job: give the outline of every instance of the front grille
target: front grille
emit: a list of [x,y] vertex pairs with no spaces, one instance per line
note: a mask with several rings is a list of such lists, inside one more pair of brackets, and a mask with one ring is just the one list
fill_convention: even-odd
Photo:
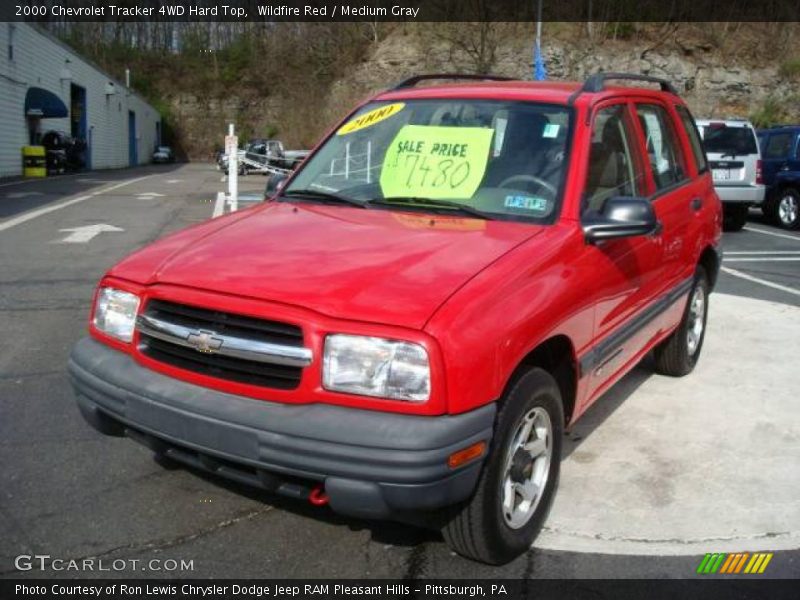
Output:
[[142,354],[160,362],[205,375],[237,382],[279,389],[294,389],[299,385],[303,366],[270,363],[271,358],[260,358],[256,360],[221,354],[228,349],[224,343],[219,350],[203,352],[187,344],[187,336],[157,331],[145,326],[148,322],[162,323],[176,331],[208,332],[215,340],[223,339],[227,336],[249,342],[268,344],[289,351],[303,349],[303,331],[294,325],[213,310],[198,308],[160,300],[151,300],[147,305],[139,322],[139,349]]

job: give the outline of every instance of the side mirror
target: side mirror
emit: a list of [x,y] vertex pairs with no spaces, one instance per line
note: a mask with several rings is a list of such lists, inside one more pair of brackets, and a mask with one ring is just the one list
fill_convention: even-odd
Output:
[[282,173],[274,173],[268,178],[264,195],[266,199],[270,198],[282,188],[288,176]]
[[610,197],[605,203],[601,212],[588,215],[584,218],[583,229],[587,242],[594,243],[598,241],[659,233],[661,226],[654,212],[652,205],[647,199],[638,197],[619,197]]

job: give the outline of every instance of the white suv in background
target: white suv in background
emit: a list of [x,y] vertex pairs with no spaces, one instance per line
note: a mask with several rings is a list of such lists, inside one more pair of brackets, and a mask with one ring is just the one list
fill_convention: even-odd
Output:
[[765,195],[765,187],[763,183],[761,157],[755,131],[751,123],[745,120],[714,120],[698,119],[696,121],[704,146],[713,177],[715,189],[723,204],[724,218],[723,226],[726,231],[737,231],[743,228],[747,220],[749,206],[762,205]]

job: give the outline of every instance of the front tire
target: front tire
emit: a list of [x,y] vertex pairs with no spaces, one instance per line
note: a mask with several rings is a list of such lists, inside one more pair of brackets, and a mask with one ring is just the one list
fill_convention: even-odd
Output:
[[706,329],[708,310],[709,283],[707,274],[702,266],[698,266],[695,273],[694,281],[682,319],[677,329],[654,349],[655,361],[655,371],[661,374],[676,377],[683,376],[691,372],[694,368],[700,355],[704,339]]
[[561,395],[557,383],[550,374],[539,368],[532,368],[519,377],[501,401],[493,439],[475,491],[471,499],[456,508],[455,512],[442,529],[443,536],[452,550],[467,558],[493,565],[505,564],[528,550],[542,527],[551,506],[559,475],[564,419]]

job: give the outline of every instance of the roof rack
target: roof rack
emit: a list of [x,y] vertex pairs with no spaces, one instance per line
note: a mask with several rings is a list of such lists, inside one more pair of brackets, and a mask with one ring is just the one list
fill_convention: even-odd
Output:
[[514,81],[513,78],[501,76],[493,75],[465,74],[447,73],[441,73],[437,74],[423,74],[410,77],[399,82],[390,87],[389,91],[397,90],[412,87],[421,81],[437,79],[453,79],[477,81]]
[[611,72],[601,72],[589,76],[584,83],[580,91],[594,93],[605,90],[605,82],[609,80],[623,80],[642,81],[659,84],[661,90],[678,95],[677,91],[670,82],[665,79],[661,78],[638,74],[634,74]]

